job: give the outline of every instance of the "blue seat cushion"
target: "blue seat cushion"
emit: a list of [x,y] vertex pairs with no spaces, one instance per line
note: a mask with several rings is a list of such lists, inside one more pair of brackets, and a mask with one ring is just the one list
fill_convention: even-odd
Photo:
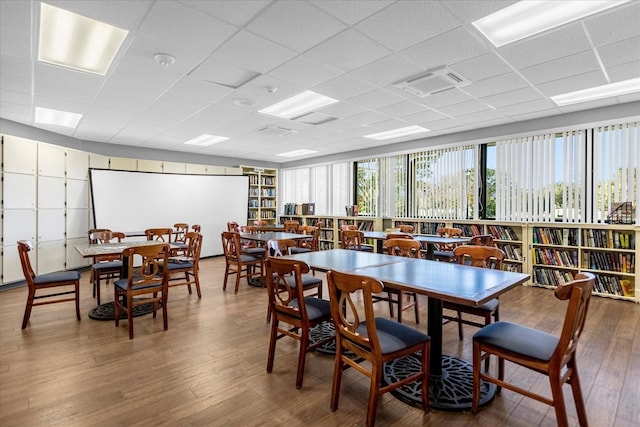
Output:
[[50,283],[71,281],[80,280],[80,273],[77,271],[63,271],[59,272],[56,272],[39,275],[34,277],[34,282],[36,285],[41,284]]
[[240,258],[241,262],[245,263],[256,262],[254,261],[258,261],[262,258],[259,256],[254,256],[241,254]]
[[263,256],[265,252],[265,248],[253,247],[247,247],[249,248],[244,248],[240,251],[244,254],[254,256],[258,255],[259,257]]
[[122,268],[122,264],[123,265],[121,260],[115,260],[117,261],[102,262],[93,264],[92,268],[95,270],[107,270],[118,269]]
[[[176,269],[178,269],[193,268],[194,264],[190,261],[169,260],[168,265],[169,272],[170,271]],[[162,269],[163,265],[161,265]]]
[[[307,275],[302,275],[302,281],[303,289],[310,286],[321,285],[322,283],[322,279],[313,276]],[[286,282],[290,287],[294,287],[295,285],[295,279],[293,276],[289,276],[285,278]]]
[[434,257],[443,258],[454,258],[455,256],[453,252],[449,251],[447,251],[435,250],[433,254]]
[[[497,298],[489,301],[488,302],[477,307],[473,307],[471,306],[474,310],[478,310],[492,312],[498,308],[499,304],[499,300]],[[443,302],[443,308],[456,309],[459,307],[464,310],[465,305],[448,302]]]
[[505,322],[496,322],[484,327],[474,334],[473,340],[494,347],[511,351],[521,355],[544,361],[549,361],[559,341],[557,337],[541,331],[521,325]]
[[[329,301],[322,299],[314,297],[305,297],[304,300],[306,305],[306,309],[309,320],[315,320],[324,317],[330,316],[330,305]],[[298,299],[293,299],[289,304],[295,307],[299,307]]]
[[291,247],[290,249],[289,247],[289,252],[292,254],[304,253],[311,252],[311,249],[309,248],[303,248],[295,247]]
[[[381,348],[383,354],[387,354],[431,340],[429,336],[409,326],[384,318],[375,318],[375,322],[377,333]],[[368,338],[367,326],[365,322],[361,322],[357,329],[358,333]]]
[[[128,288],[128,279],[120,279],[114,282],[114,286],[115,286],[123,290],[127,290]],[[148,288],[158,287],[160,285],[156,284],[149,284],[145,285],[133,286],[132,289],[137,290]],[[135,276],[134,276],[133,280],[136,281],[141,279]]]

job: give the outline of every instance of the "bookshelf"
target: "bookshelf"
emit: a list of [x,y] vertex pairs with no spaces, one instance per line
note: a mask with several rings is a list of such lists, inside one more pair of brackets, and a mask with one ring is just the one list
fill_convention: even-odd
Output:
[[271,224],[276,224],[277,202],[277,170],[245,166],[241,166],[242,173],[249,177],[249,194],[248,203],[247,224],[251,224],[255,220],[264,220]]
[[357,217],[339,216],[329,216],[315,215],[311,216],[289,215],[280,215],[279,220],[282,224],[286,220],[295,219],[299,221],[301,225],[315,225],[318,221],[322,221],[322,225],[321,230],[319,244],[321,250],[340,248],[340,241],[339,239],[341,226],[344,224],[355,224],[361,231],[382,231],[382,219],[378,218],[358,216]]

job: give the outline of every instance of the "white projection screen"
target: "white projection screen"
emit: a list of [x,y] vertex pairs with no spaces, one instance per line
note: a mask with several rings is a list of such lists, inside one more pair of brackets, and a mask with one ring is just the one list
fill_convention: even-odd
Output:
[[203,237],[201,257],[223,255],[220,233],[227,229],[227,222],[234,221],[241,223],[246,218],[248,202],[248,177],[235,175],[199,175],[171,174],[95,169],[91,168],[90,174],[92,202],[95,227],[125,232],[143,231],[148,228],[157,228],[172,227],[175,223],[200,224]]

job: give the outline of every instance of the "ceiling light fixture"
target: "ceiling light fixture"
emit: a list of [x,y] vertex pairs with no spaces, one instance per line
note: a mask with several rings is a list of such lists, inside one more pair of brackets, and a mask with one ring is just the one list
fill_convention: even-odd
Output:
[[298,150],[283,153],[277,154],[277,156],[288,157],[298,157],[310,154],[318,153],[316,151],[304,149],[300,149]]
[[416,125],[415,126],[411,126],[377,133],[366,135],[363,137],[378,140],[384,140],[391,139],[403,136],[411,135],[431,131],[428,129]]
[[35,123],[40,124],[57,126],[71,128],[76,128],[83,115],[81,114],[57,110],[39,107],[36,107],[35,112]]
[[487,39],[497,47],[505,45],[582,18],[628,2],[629,0],[602,1],[598,0],[589,1],[561,0],[550,1],[540,0],[528,0],[519,2],[497,11],[472,23]]
[[190,145],[205,146],[209,146],[229,139],[228,137],[216,136],[214,135],[204,134],[199,136],[188,141],[184,142],[184,144]]
[[38,56],[38,60],[47,63],[101,75],[105,75],[128,34],[126,30],[76,14],[72,12],[43,3],[41,5]]
[[559,95],[551,96],[551,100],[559,106],[562,106],[590,101],[600,99],[628,94],[636,92],[640,92],[640,77],[632,79],[604,85],[585,89]]
[[258,111],[261,113],[287,119],[291,119],[312,111],[319,109],[331,104],[338,102],[338,100],[308,90],[260,110]]
[[167,68],[174,64],[176,59],[172,56],[168,54],[164,54],[158,53],[160,54],[156,54],[154,58],[156,62],[157,63],[162,66],[166,68]]

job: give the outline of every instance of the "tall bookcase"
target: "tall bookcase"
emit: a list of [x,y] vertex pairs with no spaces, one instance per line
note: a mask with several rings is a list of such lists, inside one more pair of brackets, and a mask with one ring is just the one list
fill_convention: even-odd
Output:
[[271,224],[275,224],[277,219],[277,169],[269,169],[247,166],[241,166],[242,174],[249,176],[249,192],[248,203],[247,224],[251,224],[255,220],[264,220]]
[[301,225],[316,225],[320,220],[322,223],[319,242],[320,249],[323,250],[338,248],[340,247],[340,241],[339,239],[341,226],[344,224],[354,224],[362,231],[382,231],[382,219],[378,218],[359,216],[354,217],[340,216],[318,216],[280,215],[280,222],[291,219],[298,220]]

